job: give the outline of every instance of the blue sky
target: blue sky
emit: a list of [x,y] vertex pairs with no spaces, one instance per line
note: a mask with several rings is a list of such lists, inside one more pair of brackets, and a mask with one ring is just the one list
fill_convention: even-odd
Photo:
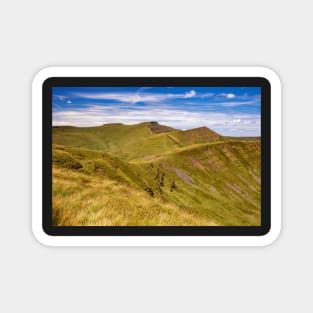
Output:
[[53,126],[67,125],[87,127],[92,126],[97,126],[108,123],[115,123],[134,124],[149,121],[155,121],[182,130],[205,126],[223,135],[236,136],[260,136],[261,88],[257,87],[53,87]]

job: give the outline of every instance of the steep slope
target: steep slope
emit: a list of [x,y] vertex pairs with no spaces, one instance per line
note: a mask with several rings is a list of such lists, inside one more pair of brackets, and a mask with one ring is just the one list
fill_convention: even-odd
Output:
[[155,193],[150,185],[153,180],[144,170],[134,165],[128,164],[110,155],[79,148],[69,148],[54,144],[53,149],[53,225],[76,225],[101,225],[105,226],[124,225],[134,226],[139,225],[175,225],[179,226],[186,225],[217,225],[212,219],[164,200]]
[[[78,148],[53,145],[53,160],[54,168],[85,175],[91,179],[110,180],[121,186],[130,188],[162,203],[170,204],[197,218],[200,224],[200,220],[219,225],[260,225],[260,141],[233,141],[229,140],[203,144],[195,144],[174,149],[165,153],[142,158],[127,162],[106,153]],[[133,194],[129,193],[129,209],[133,210]],[[137,215],[139,224],[141,217]],[[118,195],[112,193],[112,198]],[[150,212],[151,217],[154,212]]]
[[175,152],[150,158],[150,160],[144,159],[133,161],[137,166],[144,168],[147,173],[151,172],[150,176],[154,177],[157,183],[152,188],[157,190],[161,197],[179,206],[183,205],[200,214],[209,217],[219,224],[226,225],[260,225],[260,141],[226,141],[207,144],[200,144],[185,148]]
[[211,130],[205,127],[200,127],[202,128],[198,128],[185,131],[172,131],[164,133],[154,135],[144,139],[140,140],[132,146],[128,151],[127,160],[144,157],[148,158],[156,154],[161,154],[168,151],[173,151],[182,147],[188,146],[192,144],[214,142],[222,139],[223,137]]

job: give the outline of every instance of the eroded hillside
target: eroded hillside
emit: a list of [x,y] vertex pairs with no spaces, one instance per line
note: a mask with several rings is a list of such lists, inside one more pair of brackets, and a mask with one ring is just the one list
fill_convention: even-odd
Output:
[[[154,122],[134,125],[112,124],[92,128],[58,127],[53,129],[53,203],[54,223],[60,225],[72,225],[76,223],[83,225],[260,225],[260,140],[225,138],[205,127],[186,131],[180,131]],[[92,210],[92,219],[88,218],[87,210]],[[105,188],[106,183],[111,189]]]

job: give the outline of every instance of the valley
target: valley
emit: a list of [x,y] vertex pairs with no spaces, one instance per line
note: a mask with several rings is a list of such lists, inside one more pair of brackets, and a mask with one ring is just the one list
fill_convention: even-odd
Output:
[[261,143],[259,138],[247,138],[225,137],[205,127],[201,127],[184,131],[175,129],[154,121],[130,125],[116,123],[95,127],[77,127],[63,126],[53,127],[53,145],[52,149],[53,169],[53,225],[118,226],[198,226],[202,225],[217,226],[260,226],[261,211],[260,200]]

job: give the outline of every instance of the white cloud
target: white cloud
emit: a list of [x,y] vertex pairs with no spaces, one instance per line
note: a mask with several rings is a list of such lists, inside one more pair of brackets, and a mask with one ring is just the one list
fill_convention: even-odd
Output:
[[229,93],[225,96],[229,99],[232,99],[236,97],[235,94]]
[[61,101],[63,101],[67,99],[68,97],[67,96],[59,95],[54,95],[55,98]]
[[232,93],[222,93],[220,94],[219,95],[219,96],[226,97],[228,99],[232,99],[236,97],[236,95]]
[[150,121],[157,121],[161,124],[180,129],[189,129],[204,126],[210,128],[223,135],[234,136],[239,136],[244,134],[246,136],[260,136],[260,114],[249,114],[239,113],[231,114],[212,112],[200,112],[179,110],[171,108],[171,109],[160,106],[148,106],[135,110],[126,110],[121,106],[108,106],[92,105],[83,109],[74,108],[69,110],[53,111],[53,126],[69,125],[85,127],[90,126],[99,126],[106,123],[116,123],[133,124]]
[[239,101],[223,102],[216,102],[215,104],[219,106],[228,107],[234,107],[244,105],[250,105],[259,104],[259,101],[257,100],[252,100],[250,101]]
[[67,104],[72,104],[72,102],[73,101],[69,100],[68,99]]
[[186,93],[185,94],[184,98],[191,98],[195,96],[196,96],[196,91],[192,90]]
[[174,96],[170,94],[158,94],[148,93],[144,94],[136,93],[75,93],[74,95],[82,98],[98,100],[112,100],[127,103],[149,102],[158,102],[169,98]]
[[140,94],[140,88],[139,92],[135,92],[113,93],[74,93],[73,95],[81,98],[97,100],[112,100],[121,102],[126,103],[130,103],[134,104],[140,102],[152,103],[159,102],[170,99],[178,99],[191,98],[196,96],[197,94],[195,90],[190,91],[182,94],[175,94],[167,93],[169,94],[153,93],[148,93]]

